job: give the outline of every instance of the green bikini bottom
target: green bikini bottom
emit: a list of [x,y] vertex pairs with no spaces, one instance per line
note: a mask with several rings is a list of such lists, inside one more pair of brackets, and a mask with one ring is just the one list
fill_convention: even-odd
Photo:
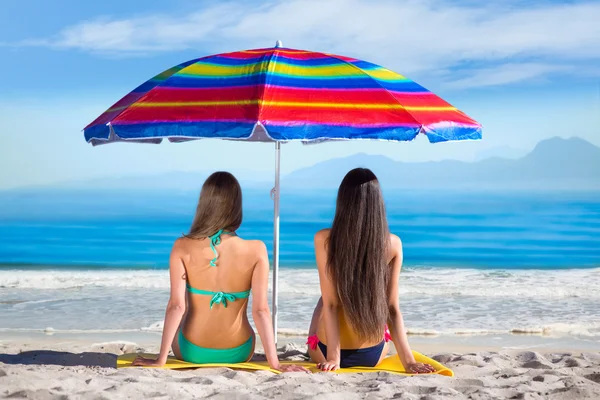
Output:
[[188,341],[184,336],[180,329],[178,338],[181,355],[184,361],[200,364],[219,363],[239,363],[248,361],[253,352],[254,343],[253,342],[253,335],[251,335],[247,341],[241,345],[237,347],[226,349],[216,349],[200,347]]

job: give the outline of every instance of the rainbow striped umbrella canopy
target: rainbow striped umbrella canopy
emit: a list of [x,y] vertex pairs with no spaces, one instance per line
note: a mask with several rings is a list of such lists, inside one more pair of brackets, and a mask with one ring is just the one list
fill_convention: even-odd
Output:
[[295,141],[316,142],[332,140],[369,139],[400,141],[412,140],[421,132],[432,142],[481,138],[481,125],[442,99],[406,77],[369,62],[336,55],[277,47],[213,55],[189,61],[167,70],[144,83],[116,103],[84,129],[85,139],[95,145],[115,141],[135,141],[160,142],[163,137],[175,142],[204,138],[215,138],[260,141]]
[[407,141],[422,133],[432,142],[481,139],[481,125],[442,99],[406,77],[369,62],[336,55],[285,48],[278,42],[275,47],[220,54],[189,61],[167,70],[144,83],[121,99],[84,129],[85,139],[94,145],[115,142],[139,142],[160,143],[165,137],[174,142],[207,138],[275,142],[274,232],[273,255],[273,323],[277,339],[279,243],[279,194],[280,142],[301,141],[308,143],[341,140],[364,139]]

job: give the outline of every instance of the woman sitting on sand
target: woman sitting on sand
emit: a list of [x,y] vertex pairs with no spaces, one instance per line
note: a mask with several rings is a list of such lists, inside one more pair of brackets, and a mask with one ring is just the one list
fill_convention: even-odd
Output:
[[249,361],[253,356],[255,344],[255,335],[247,317],[248,296],[252,293],[253,301],[252,308],[253,316],[270,367],[280,371],[307,371],[300,367],[280,364],[277,356],[269,307],[267,299],[269,264],[267,251],[263,242],[242,239],[235,234],[242,222],[242,195],[240,185],[234,176],[226,172],[216,172],[207,179],[202,188],[195,216],[189,234],[175,241],[170,257],[170,272],[171,292],[166,311],[160,353],[156,360],[139,357],[132,364],[138,366],[161,366],[166,363],[170,347],[178,359],[195,363],[237,363]]
[[[435,371],[432,366],[416,362],[409,346],[399,305],[398,279],[402,263],[402,247],[400,239],[389,232],[384,202],[378,181],[372,171],[358,167],[347,174],[339,187],[335,216],[331,228],[322,230],[315,235],[314,242],[322,296],[315,310],[309,331],[309,355],[322,371],[334,371],[341,367],[363,366],[374,367],[384,359],[388,351],[387,339],[392,338],[405,371],[415,373],[427,373]],[[386,322],[391,329],[391,334],[387,333]]]

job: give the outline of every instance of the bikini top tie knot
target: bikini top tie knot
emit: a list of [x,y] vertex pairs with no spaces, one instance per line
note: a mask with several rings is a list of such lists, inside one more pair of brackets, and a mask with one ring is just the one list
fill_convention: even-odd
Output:
[[233,302],[237,299],[234,295],[220,291],[214,294],[210,302],[210,308],[212,309],[214,304],[221,304],[224,306],[223,307],[227,308],[227,302]]

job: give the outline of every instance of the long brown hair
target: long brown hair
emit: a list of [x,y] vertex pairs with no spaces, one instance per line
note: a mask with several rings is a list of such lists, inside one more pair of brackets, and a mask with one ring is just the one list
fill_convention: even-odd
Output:
[[194,239],[202,239],[214,234],[222,229],[233,232],[238,229],[242,222],[242,194],[240,185],[236,178],[229,172],[215,172],[208,177],[202,187],[200,194],[195,216],[189,233],[183,236]]
[[375,340],[383,338],[383,330],[389,315],[387,292],[387,286],[389,278],[388,260],[389,232],[384,202],[379,183],[374,173],[370,169],[356,168],[347,173],[339,187],[335,215],[327,244],[327,259],[328,271],[336,289],[338,297],[349,323],[361,339]]

